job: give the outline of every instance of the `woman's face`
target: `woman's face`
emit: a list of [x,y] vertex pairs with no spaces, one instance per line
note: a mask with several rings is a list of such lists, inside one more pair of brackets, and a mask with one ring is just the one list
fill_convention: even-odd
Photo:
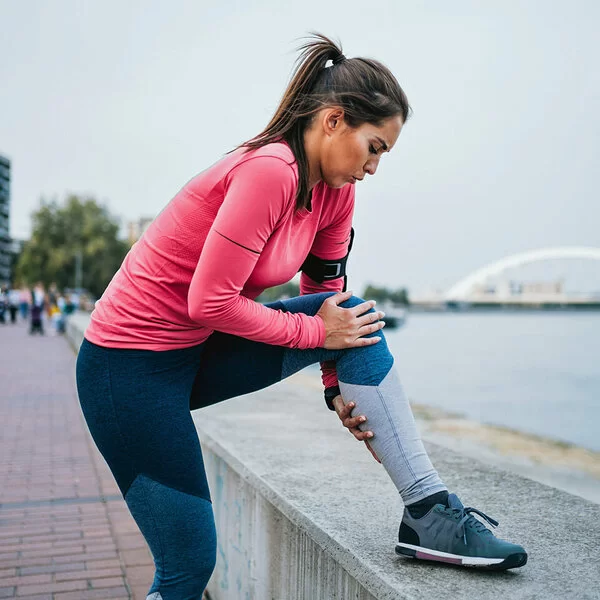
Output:
[[325,134],[322,139],[320,166],[322,180],[332,188],[340,188],[349,183],[353,184],[358,180],[362,180],[366,174],[374,175],[378,167],[382,154],[391,150],[397,141],[403,125],[402,116],[389,117],[379,125],[365,123],[355,128],[349,127],[343,117],[343,111],[339,109],[324,109],[321,123]]

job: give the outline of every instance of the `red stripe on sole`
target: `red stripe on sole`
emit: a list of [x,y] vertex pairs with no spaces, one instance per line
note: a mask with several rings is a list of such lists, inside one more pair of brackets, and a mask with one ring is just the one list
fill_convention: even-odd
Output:
[[459,565],[462,565],[462,559],[457,558],[443,557],[431,554],[426,553],[421,551],[416,551],[415,557],[420,559],[429,560],[447,563]]

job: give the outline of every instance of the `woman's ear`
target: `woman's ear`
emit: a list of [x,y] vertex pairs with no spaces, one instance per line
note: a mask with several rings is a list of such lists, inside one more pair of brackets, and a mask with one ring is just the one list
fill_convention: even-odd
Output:
[[330,134],[339,129],[344,121],[344,110],[340,108],[336,107],[326,111],[324,123],[326,131],[326,133]]

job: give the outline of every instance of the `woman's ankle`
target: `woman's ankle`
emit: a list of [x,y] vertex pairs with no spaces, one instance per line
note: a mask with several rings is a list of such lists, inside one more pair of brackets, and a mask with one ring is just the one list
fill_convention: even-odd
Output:
[[448,491],[444,490],[435,493],[405,507],[413,518],[420,518],[429,512],[434,505],[441,504],[447,507]]

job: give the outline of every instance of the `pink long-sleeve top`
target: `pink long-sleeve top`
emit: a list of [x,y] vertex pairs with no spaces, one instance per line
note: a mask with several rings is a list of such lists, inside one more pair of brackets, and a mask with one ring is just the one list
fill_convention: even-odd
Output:
[[[116,348],[134,348],[158,351],[189,347],[203,342],[216,330],[270,344],[300,349],[323,347],[326,327],[320,317],[288,313],[266,307],[254,300],[264,289],[287,282],[296,274],[309,253],[328,260],[340,259],[347,254],[354,206],[354,185],[333,189],[321,182],[314,187],[310,209],[295,210],[295,200],[298,182],[297,166],[291,149],[284,143],[275,143],[247,152],[237,149],[188,182],[165,208],[133,247],[95,307],[84,337],[97,345]],[[318,284],[302,272],[300,283],[301,294],[342,290],[343,277]],[[335,374],[324,375],[325,385],[335,385]]]

